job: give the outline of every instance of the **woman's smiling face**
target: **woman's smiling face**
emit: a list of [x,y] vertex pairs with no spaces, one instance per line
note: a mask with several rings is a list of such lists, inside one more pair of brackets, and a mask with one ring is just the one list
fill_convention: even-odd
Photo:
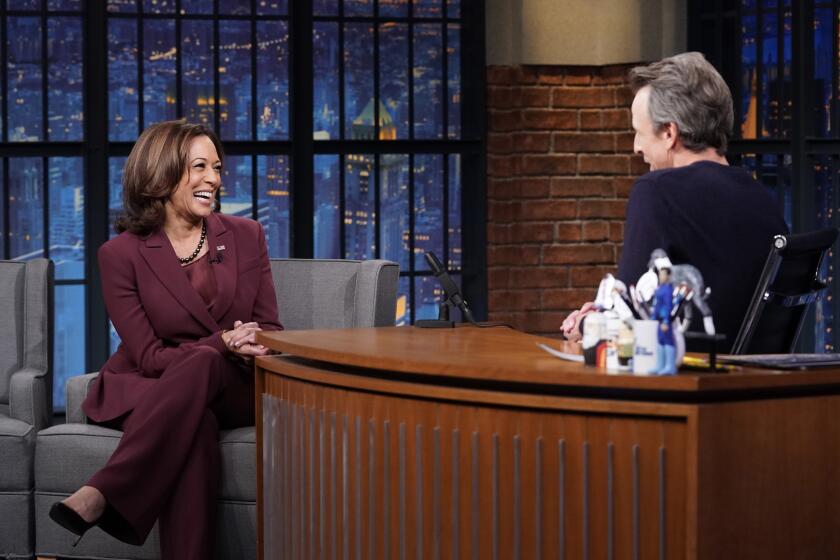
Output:
[[168,210],[167,214],[181,217],[192,223],[210,215],[215,207],[217,193],[221,185],[221,175],[222,165],[215,147],[210,138],[206,136],[199,136],[191,141],[187,162],[187,166],[181,179],[166,203]]

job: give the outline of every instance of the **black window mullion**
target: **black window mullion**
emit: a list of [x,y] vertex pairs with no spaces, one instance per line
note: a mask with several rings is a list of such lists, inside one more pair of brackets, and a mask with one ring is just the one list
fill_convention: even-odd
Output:
[[[792,143],[791,141],[793,174],[792,184],[799,186],[793,194],[793,231],[808,231],[816,228],[816,212],[814,196],[814,181],[811,160],[807,153],[806,137],[812,133],[813,115],[813,41],[813,2],[792,2],[792,82],[793,86]],[[803,329],[797,347],[813,353],[815,344],[815,322],[814,308],[807,313],[806,323],[810,327]],[[835,301],[835,315],[838,309]]]
[[43,222],[43,254],[44,258],[50,258],[50,249],[49,245],[50,235],[49,194],[49,186],[48,182],[49,178],[48,165],[50,159],[46,156],[42,156],[42,180],[41,191],[43,198],[42,208]]
[[[832,269],[826,281],[830,283],[832,296],[831,303],[826,302],[825,305],[831,305],[833,309],[834,327],[838,319],[838,301],[840,301],[840,282],[835,281],[835,277],[839,269],[840,263],[840,253],[835,247],[829,253],[830,262]],[[840,227],[840,217],[837,211],[840,194],[840,172],[837,165],[838,160],[836,156],[831,156],[829,160],[829,169],[832,192],[832,203],[835,209],[831,213],[831,227]],[[834,352],[837,347],[837,339],[836,328],[833,328],[834,337],[825,341],[832,347],[824,349],[828,352]]]
[[[257,114],[258,105],[257,100],[257,84],[258,80],[257,55],[258,43],[256,13],[256,0],[251,0],[250,19],[251,43],[250,56],[252,69],[251,90],[251,121],[252,131],[251,135],[252,141],[256,142],[258,137],[257,132],[258,115]],[[258,205],[259,201],[257,156],[252,154],[251,168],[252,172],[251,174],[252,218],[258,221]]]
[[339,157],[339,245],[340,249],[339,258],[343,259],[347,257],[346,242],[346,233],[345,214],[347,209],[346,200],[346,155],[342,153]]
[[183,104],[183,39],[181,9],[181,0],[175,0],[175,29],[176,37],[175,41],[176,49],[176,118],[180,119],[184,117]]
[[11,259],[11,241],[10,236],[11,232],[10,221],[10,210],[9,206],[10,188],[9,181],[10,177],[9,170],[9,158],[5,157],[2,160],[3,186],[4,206],[3,204],[5,234],[3,241],[3,259]]
[[219,70],[220,60],[220,53],[219,44],[220,40],[219,25],[219,0],[213,0],[213,61],[214,91],[214,128],[217,134],[221,139],[220,120],[220,86],[219,82],[220,76]]
[[[740,66],[740,50],[739,52],[739,64],[736,66],[739,71],[735,71],[732,76],[728,76],[733,84],[732,89],[735,119],[733,134],[736,138],[742,137],[742,128],[743,116],[741,100],[743,83],[741,76],[742,72]],[[725,51],[723,47],[723,23],[715,30],[719,47],[718,52],[718,56],[723,58]],[[737,30],[737,36],[735,44],[740,49],[743,47],[743,25],[739,25],[734,26]],[[739,2],[736,8],[734,17],[738,23],[742,22],[742,4]],[[725,65],[721,62],[717,65],[722,69]]]
[[778,107],[777,114],[777,127],[779,131],[778,137],[786,138],[788,135],[784,129],[785,124],[784,115],[786,110],[785,97],[785,93],[784,60],[785,56],[784,45],[784,1],[779,1],[776,10],[777,22],[776,45],[777,54],[776,69],[777,80],[776,91]]
[[289,46],[290,92],[290,116],[291,174],[289,179],[291,203],[291,256],[298,258],[309,258],[313,257],[314,241],[314,185],[313,94],[313,33],[312,4],[311,0],[297,0],[289,3],[289,22],[290,42]]
[[374,121],[373,125],[374,135],[374,140],[380,139],[380,79],[380,56],[379,33],[379,0],[374,0],[374,19],[371,23],[373,30],[373,39],[374,43],[373,56],[374,54],[373,65],[374,69],[373,74]]
[[832,0],[832,56],[831,60],[833,61],[831,69],[832,73],[831,82],[832,80],[829,108],[830,112],[829,119],[829,125],[830,127],[829,136],[837,136],[838,132],[838,124],[840,124],[840,114],[838,100],[838,74],[840,71],[840,64],[838,64],[838,43],[837,39],[840,28],[840,23],[838,23],[838,0]]
[[[414,67],[415,63],[414,58],[414,21],[413,6],[409,6],[408,33],[408,78],[408,119],[409,123],[408,138],[413,141],[415,137],[414,100]],[[412,322],[414,314],[414,307],[412,304]],[[413,226],[411,230],[413,237]]]
[[49,120],[48,95],[49,89],[48,78],[49,64],[47,32],[46,2],[42,2],[40,18],[41,26],[41,46],[42,96],[42,137],[45,141],[49,140],[48,130],[49,128]]
[[409,226],[409,290],[410,304],[411,310],[410,317],[410,321],[413,325],[416,316],[417,298],[416,299],[415,280],[416,275],[415,264],[415,205],[414,198],[415,176],[415,154],[409,153],[409,160],[408,210]]
[[[443,255],[440,256],[446,270],[450,270],[449,264],[450,260],[449,256],[449,217],[450,173],[451,173],[450,166],[451,153],[442,154],[443,160],[443,192],[442,213],[441,211],[443,233],[442,244]],[[448,122],[444,118],[444,123]]]
[[84,121],[85,211],[85,253],[86,303],[86,371],[97,371],[110,354],[110,336],[109,323],[102,296],[102,286],[95,252],[108,238],[109,231],[108,124],[107,32],[108,20],[105,3],[92,1],[88,5],[84,18],[86,32],[83,37],[84,59],[83,73],[84,79],[84,99],[85,117]]
[[485,84],[486,58],[484,29],[485,23],[485,14],[483,2],[462,2],[462,20],[471,24],[462,28],[461,70],[462,100],[461,108],[463,128],[462,137],[473,141],[480,148],[467,154],[462,152],[461,159],[462,259],[462,291],[477,319],[487,317],[487,305],[486,196],[486,151],[485,147],[486,127]]
[[257,55],[258,43],[257,30],[256,11],[256,0],[251,0],[251,17],[250,22],[251,41],[250,58],[252,71],[251,72],[251,124],[252,128],[251,139],[257,141],[257,125],[258,121],[257,106],[257,84],[258,80]]
[[0,29],[0,40],[2,40],[2,45],[0,45],[0,54],[2,54],[4,63],[0,78],[2,90],[2,101],[3,105],[2,118],[2,139],[3,143],[8,142],[8,111],[9,107],[8,100],[8,72],[7,63],[8,59],[7,38],[7,16],[5,10],[0,17],[2,21],[2,29]]
[[[258,211],[259,198],[258,179],[258,156],[255,154],[251,154],[251,179],[252,213],[252,218],[257,222],[259,218]],[[269,163],[267,159],[265,163]]]
[[[443,123],[442,139],[449,139],[449,95],[448,56],[448,42],[449,28],[447,22],[442,22],[442,41],[441,45],[442,49],[442,70],[441,89],[442,111],[442,118]],[[445,1],[443,5],[444,12],[447,8]]]
[[144,41],[145,21],[143,7],[143,2],[140,0],[138,3],[138,15],[137,19],[138,31],[137,35],[138,39],[137,55],[138,61],[138,117],[139,131],[142,132],[146,126],[144,112]]
[[380,236],[381,234],[381,206],[380,198],[382,179],[382,175],[381,154],[374,154],[374,159],[375,181],[373,186],[374,190],[374,224],[375,234],[374,232],[375,241],[374,258],[378,259],[382,258],[381,253],[382,245]]
[[764,20],[763,16],[764,12],[760,1],[756,6],[756,52],[755,73],[754,77],[755,83],[756,109],[756,128],[754,132],[754,138],[759,139],[763,137],[762,133],[764,120],[763,96],[764,96],[762,75],[764,68],[763,59],[763,46],[764,30],[763,26]]
[[[351,132],[345,129],[345,119],[346,115],[345,98],[345,70],[344,66],[345,54],[344,29],[345,24],[342,18],[337,23],[338,28],[339,58],[338,70],[339,76],[338,82],[339,86],[339,139],[346,140]],[[339,2],[339,15],[343,17],[343,2]]]

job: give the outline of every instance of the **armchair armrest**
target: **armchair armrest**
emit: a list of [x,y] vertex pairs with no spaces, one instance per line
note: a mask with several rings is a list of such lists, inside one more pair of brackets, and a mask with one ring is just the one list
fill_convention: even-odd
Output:
[[98,376],[98,372],[94,372],[78,376],[70,377],[66,383],[66,423],[87,423],[87,418],[82,410],[82,404],[88,393],[90,385]]
[[366,260],[361,262],[356,287],[354,327],[364,327],[393,326],[395,321],[397,287],[399,276],[399,266],[395,263],[385,260]]
[[33,426],[38,430],[48,427],[51,423],[51,395],[49,395],[49,381],[46,371],[33,368],[24,368],[12,374],[11,378],[9,400],[11,417],[24,422]]

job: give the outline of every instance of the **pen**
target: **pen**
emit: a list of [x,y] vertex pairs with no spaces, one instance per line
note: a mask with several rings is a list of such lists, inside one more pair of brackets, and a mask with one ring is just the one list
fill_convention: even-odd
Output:
[[[709,369],[709,361],[704,358],[699,358],[691,356],[685,356],[683,359],[683,365],[690,367]],[[727,371],[735,371],[738,366],[716,363],[716,371],[722,370]]]

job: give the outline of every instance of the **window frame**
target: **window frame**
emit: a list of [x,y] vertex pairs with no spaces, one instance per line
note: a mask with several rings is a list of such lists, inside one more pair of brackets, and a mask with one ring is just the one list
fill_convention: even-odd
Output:
[[[311,0],[289,1],[289,140],[223,141],[226,155],[285,155],[290,160],[290,257],[311,259],[314,251],[314,159],[316,155],[359,153],[380,155],[386,153],[414,154],[433,153],[460,153],[462,172],[462,266],[460,270],[463,292],[478,319],[487,317],[485,160],[485,67],[484,6],[482,2],[462,2],[461,73],[461,140],[444,140],[337,140],[319,141],[313,139],[312,106],[313,83],[312,52],[313,17]],[[110,354],[109,323],[102,298],[96,251],[109,238],[108,187],[108,162],[110,157],[127,156],[133,143],[108,141],[108,114],[100,109],[107,106],[107,28],[108,16],[106,2],[88,1],[83,12],[85,32],[85,140],[71,151],[85,156],[86,214],[87,371],[96,371]],[[425,276],[431,272],[414,272],[413,277]],[[177,116],[183,114],[180,101],[176,108]],[[175,1],[175,11],[180,14],[180,0]],[[257,179],[255,166],[251,177],[255,186]],[[218,0],[214,0],[214,14],[218,13]],[[219,20],[217,14],[201,18]],[[251,0],[253,14],[257,0]],[[412,273],[401,270],[401,277]],[[178,79],[179,102],[181,87]]]

